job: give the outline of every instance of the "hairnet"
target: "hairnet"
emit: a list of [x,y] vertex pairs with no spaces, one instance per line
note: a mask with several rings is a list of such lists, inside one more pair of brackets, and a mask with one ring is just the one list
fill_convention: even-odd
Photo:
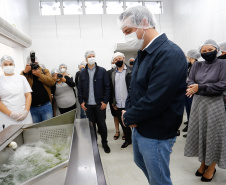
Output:
[[59,68],[60,70],[62,66],[66,67],[67,70],[67,65],[65,64],[61,64],[60,66],[59,64]]
[[144,6],[135,6],[137,7],[133,7],[129,8],[119,15],[118,20],[118,24],[120,28],[121,29],[122,29],[127,26],[128,27],[133,27],[146,29],[151,28],[155,28],[156,24],[156,20],[154,15],[150,12],[148,8]]
[[221,51],[219,46],[214,40],[210,39],[207,40],[202,44],[201,45],[199,48],[199,52],[201,53],[201,48],[206,45],[210,45],[214,46],[217,50],[218,51],[217,56],[220,56],[221,55]]
[[57,73],[60,73],[58,69],[56,68],[55,68],[51,70],[51,74],[52,76]]
[[1,61],[1,66],[4,62],[5,61],[10,61],[14,63],[15,65],[13,58],[7,55],[3,55],[5,56],[2,56]]
[[83,61],[79,64],[82,65],[86,66],[87,62],[85,61]]
[[193,49],[189,50],[187,53],[187,57],[194,58],[192,59],[196,59],[200,58],[201,54],[200,56],[200,52],[197,51],[199,50]]
[[124,57],[126,56],[124,54],[120,52],[117,52],[113,54],[112,60],[113,60],[117,57],[119,56]]
[[[29,55],[27,58],[27,64],[30,64],[31,60]],[[38,59],[35,55],[35,62],[39,63],[38,62]]]
[[87,51],[85,53],[85,58],[89,57],[88,56],[88,55],[93,54],[95,55],[95,52],[91,50]]
[[223,42],[219,44],[221,51],[226,52],[226,42]]
[[46,69],[45,65],[43,64],[39,64],[39,65],[42,69]]

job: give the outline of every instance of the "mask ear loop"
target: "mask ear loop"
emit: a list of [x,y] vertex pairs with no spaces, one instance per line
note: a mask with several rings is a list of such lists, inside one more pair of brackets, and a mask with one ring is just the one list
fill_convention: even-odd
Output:
[[[142,37],[142,38],[138,40],[143,40],[143,38],[145,34],[145,29]],[[137,36],[137,32],[139,28],[137,28],[136,33]]]

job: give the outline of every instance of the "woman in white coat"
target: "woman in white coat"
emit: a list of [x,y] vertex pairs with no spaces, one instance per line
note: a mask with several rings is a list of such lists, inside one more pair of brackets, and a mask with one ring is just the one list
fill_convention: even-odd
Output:
[[9,56],[6,55],[1,58],[1,66],[5,74],[0,76],[0,131],[1,131],[12,124],[28,124],[33,123],[32,118],[30,113],[31,97],[31,93],[32,91],[30,86],[25,77],[21,75],[15,75],[14,72],[15,67],[14,60]]

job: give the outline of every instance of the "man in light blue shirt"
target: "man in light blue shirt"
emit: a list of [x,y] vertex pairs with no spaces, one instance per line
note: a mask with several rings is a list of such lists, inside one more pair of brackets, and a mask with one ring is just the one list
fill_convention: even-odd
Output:
[[112,105],[116,111],[117,117],[125,135],[125,141],[121,147],[122,150],[132,143],[131,138],[131,131],[130,127],[125,127],[122,122],[121,116],[122,114],[122,110],[125,110],[125,103],[127,98],[129,86],[130,86],[131,75],[131,71],[130,68],[128,68],[124,62],[125,62],[125,57],[123,53],[117,52],[113,55],[113,59],[115,63],[116,67],[113,71],[111,76],[112,92],[112,99],[113,103]]

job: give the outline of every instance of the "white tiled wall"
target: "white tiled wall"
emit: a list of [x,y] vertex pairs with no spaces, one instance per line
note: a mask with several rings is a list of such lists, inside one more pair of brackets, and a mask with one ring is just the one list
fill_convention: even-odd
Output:
[[[30,23],[29,19],[27,1],[29,0],[19,0],[21,1],[15,0],[0,0],[0,16],[8,22],[14,25],[15,27],[29,36],[30,34]],[[14,47],[10,47],[3,44],[1,44],[1,39],[5,39],[1,37],[0,38],[0,58],[4,55],[9,55],[14,58],[16,67],[15,70],[15,74],[19,74],[20,72],[24,67],[24,66],[25,57],[29,51],[21,46],[16,44],[12,44],[13,46]],[[3,73],[1,69],[0,70],[0,75]],[[11,45],[9,40],[9,45]]]

